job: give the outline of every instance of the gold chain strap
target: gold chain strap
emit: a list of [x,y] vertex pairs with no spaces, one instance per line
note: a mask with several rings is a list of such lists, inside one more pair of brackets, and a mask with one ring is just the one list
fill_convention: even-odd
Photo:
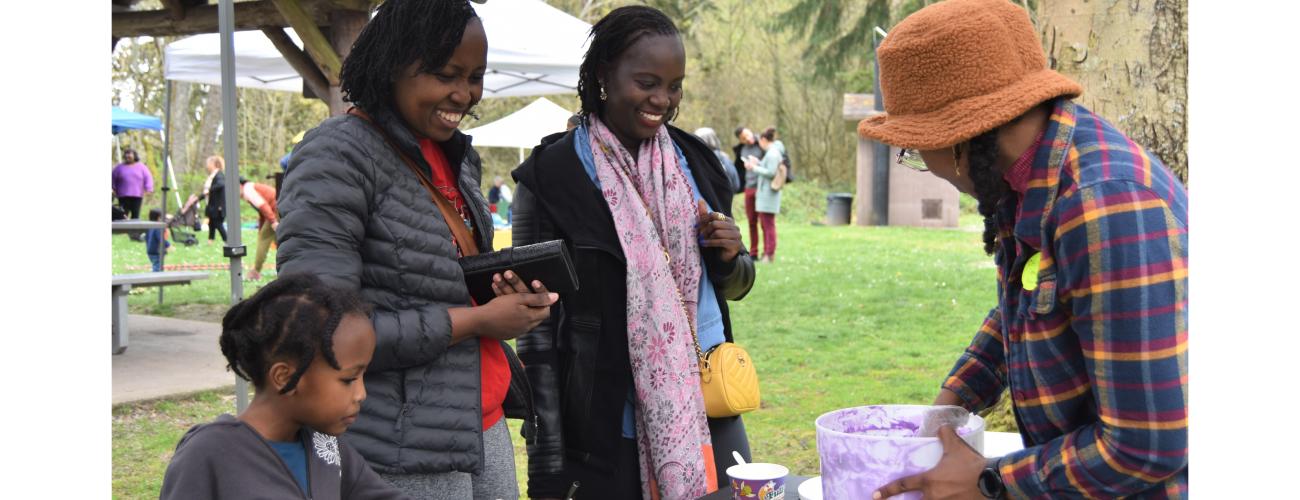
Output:
[[[699,343],[696,331],[696,327],[689,314],[689,310],[686,306],[681,290],[675,285],[673,288],[677,295],[682,309],[692,336],[693,346],[697,356],[698,362],[706,371],[709,367],[709,362],[703,352]],[[638,190],[634,187],[634,191],[638,194],[637,198],[646,214],[649,221],[654,225],[654,219],[651,214],[645,201]],[[661,237],[660,238],[660,247],[671,276],[671,257]]]

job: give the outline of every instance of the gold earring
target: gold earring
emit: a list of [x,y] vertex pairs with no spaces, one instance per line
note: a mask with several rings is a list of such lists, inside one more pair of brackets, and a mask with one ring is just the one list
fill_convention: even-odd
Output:
[[954,169],[956,176],[961,177],[960,166],[960,155],[958,147],[955,144],[953,147],[954,165]]

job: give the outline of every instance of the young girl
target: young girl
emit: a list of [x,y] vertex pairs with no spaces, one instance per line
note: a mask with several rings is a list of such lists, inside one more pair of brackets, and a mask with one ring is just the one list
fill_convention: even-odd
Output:
[[256,498],[369,499],[406,497],[382,480],[356,451],[337,439],[355,420],[366,395],[362,379],[376,346],[368,307],[356,294],[325,286],[317,277],[297,273],[280,277],[246,300],[232,307],[224,318],[220,346],[233,371],[253,383],[257,392],[248,408],[236,418],[224,413],[213,422],[195,426],[181,439],[164,478],[160,499],[235,499]]

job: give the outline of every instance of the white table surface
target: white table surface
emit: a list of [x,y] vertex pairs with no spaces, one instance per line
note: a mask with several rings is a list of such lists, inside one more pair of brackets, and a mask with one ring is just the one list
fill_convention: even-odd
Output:
[[986,431],[984,434],[984,453],[985,457],[1000,457],[1012,452],[1023,449],[1023,443],[1019,434],[1010,432],[994,432]]

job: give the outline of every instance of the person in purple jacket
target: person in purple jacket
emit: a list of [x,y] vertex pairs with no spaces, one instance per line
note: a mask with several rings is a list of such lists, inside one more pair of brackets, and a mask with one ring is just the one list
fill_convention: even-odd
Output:
[[152,175],[148,167],[140,161],[136,151],[128,148],[123,151],[123,161],[114,167],[112,174],[112,190],[120,205],[129,219],[139,219],[141,203],[144,193],[153,193],[153,180]]

